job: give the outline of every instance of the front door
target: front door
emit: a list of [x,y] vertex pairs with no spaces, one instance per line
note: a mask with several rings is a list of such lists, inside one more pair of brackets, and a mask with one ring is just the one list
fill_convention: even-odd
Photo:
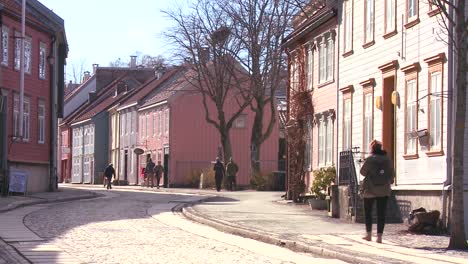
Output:
[[396,138],[395,134],[396,128],[396,106],[392,102],[392,94],[395,90],[395,76],[391,76],[383,79],[383,94],[382,103],[383,125],[382,138],[383,148],[387,153],[388,156],[393,162],[395,165],[396,157]]
[[164,183],[164,187],[167,188],[169,187],[169,173],[170,175],[169,166],[169,148],[167,147],[165,148],[164,149],[164,161],[163,165],[165,170],[163,181]]

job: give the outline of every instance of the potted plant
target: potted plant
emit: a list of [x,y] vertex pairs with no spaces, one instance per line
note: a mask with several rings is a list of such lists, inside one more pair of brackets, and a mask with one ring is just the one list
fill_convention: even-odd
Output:
[[336,170],[334,166],[328,167],[323,167],[317,170],[314,170],[313,173],[314,179],[312,183],[311,192],[314,198],[309,199],[309,203],[312,209],[323,210],[327,209],[327,201],[325,200],[328,193],[328,187],[330,187],[334,181],[336,177]]

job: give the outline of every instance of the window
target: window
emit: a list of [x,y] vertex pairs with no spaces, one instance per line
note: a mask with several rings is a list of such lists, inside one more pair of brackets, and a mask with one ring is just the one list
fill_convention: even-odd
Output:
[[386,34],[391,34],[392,36],[395,32],[396,12],[395,14],[396,8],[396,1],[394,0],[385,0],[385,33],[387,37],[390,37]]
[[297,57],[293,55],[292,59],[291,60],[291,64],[290,71],[291,69],[290,78],[290,85],[292,90],[294,91],[298,91],[299,79],[299,75]]
[[165,113],[165,134],[168,134],[169,132],[169,110],[166,110]]
[[153,112],[152,117],[152,121],[153,137],[157,136],[156,135],[156,112],[157,111]]
[[420,0],[407,0],[406,5],[406,27],[410,27],[418,23],[418,1]]
[[333,80],[334,55],[334,33],[327,33],[324,37],[318,38],[320,39],[319,44],[319,83],[329,82]]
[[158,111],[158,135],[161,135],[163,131],[161,130],[163,130],[162,117],[162,111]]
[[319,120],[318,125],[318,148],[319,158],[318,160],[319,166],[332,165],[332,155],[333,129],[333,125],[331,117],[324,117]]
[[39,54],[39,78],[41,79],[45,79],[46,77],[46,44],[41,42],[40,41]]
[[120,122],[119,121],[120,125],[120,135],[123,136],[124,134],[124,130],[125,126],[124,121],[124,114],[122,113],[121,112],[119,116]]
[[352,148],[351,141],[352,130],[351,115],[351,99],[349,98],[350,99],[345,99],[343,103],[343,113],[344,111],[343,120],[343,150],[348,150]]
[[430,16],[434,16],[440,13],[441,11],[440,7],[437,4],[436,0],[429,0],[429,10],[428,15]]
[[364,43],[367,44],[372,43],[374,40],[374,0],[366,0],[365,3],[365,24],[364,22],[365,28],[365,36]]
[[131,134],[131,112],[127,112],[125,116],[126,116],[125,120],[126,119],[125,123],[126,129],[125,133],[127,136],[130,132]]
[[247,116],[246,114],[242,114],[238,117],[237,117],[234,123],[234,127],[237,128],[245,128],[246,126],[246,122]]
[[363,126],[364,130],[363,141],[363,145],[362,149],[365,153],[366,152],[368,151],[368,147],[373,138],[373,95],[371,92],[364,94],[364,122]]
[[[30,137],[30,102],[29,97],[25,96],[24,95],[23,102],[23,135],[22,140],[25,141],[29,141]],[[19,135],[19,96],[18,94],[14,94],[14,99],[13,120],[13,135],[16,137],[20,136]]]
[[417,129],[417,99],[417,88],[416,79],[406,80],[406,154],[416,154],[417,138],[413,134]]
[[441,53],[437,55],[424,60],[428,65],[428,77],[429,81],[428,98],[429,107],[428,116],[428,120],[429,146],[429,151],[425,153],[429,156],[439,156],[444,155],[443,150],[443,119],[443,100],[444,96],[443,85],[443,63],[445,59],[445,53]]
[[[31,38],[27,37],[24,40],[24,69],[26,73],[31,73],[31,60],[32,42]],[[19,32],[15,32],[15,62],[14,69],[16,70],[20,70],[20,63],[21,43],[21,35]]]
[[307,49],[306,67],[307,73],[307,80],[306,78],[307,84],[307,89],[308,91],[312,91],[313,89],[313,48],[310,44]]
[[352,42],[353,32],[353,0],[348,0],[343,4],[345,4],[344,21],[344,47],[345,55],[347,55],[352,52],[353,46],[352,47],[353,41]]
[[304,161],[305,169],[310,170],[311,170],[312,166],[312,142],[313,137],[312,136],[313,131],[312,122],[310,121],[308,121],[306,125],[305,134],[305,143]]
[[2,53],[1,64],[5,66],[8,66],[9,54],[9,31],[8,27],[4,26],[2,26]]
[[146,137],[147,139],[150,135],[151,133],[150,131],[151,127],[150,120],[151,122],[151,117],[149,111],[147,114],[146,112],[145,119],[146,117],[145,123],[146,121]]
[[45,143],[45,101],[43,100],[39,100],[38,105],[38,127],[37,125],[38,133],[38,143],[42,144]]

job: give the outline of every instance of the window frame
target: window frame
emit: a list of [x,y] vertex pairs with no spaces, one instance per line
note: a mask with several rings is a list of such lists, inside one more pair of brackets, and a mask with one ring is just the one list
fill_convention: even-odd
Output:
[[[364,3],[364,24],[363,22],[364,28],[364,41],[363,48],[367,48],[375,44],[375,1],[373,0],[365,0]],[[369,6],[369,2],[371,2],[372,9],[372,13],[368,15]],[[371,28],[370,31],[370,36],[367,35],[369,26]],[[370,17],[367,16],[369,15]],[[370,24],[367,23],[369,22]]]
[[313,75],[314,67],[314,47],[311,43],[306,46],[306,56],[305,61],[306,65],[305,70],[306,68],[306,83],[307,91],[313,91],[314,87],[313,83],[314,79],[313,80],[314,74]]
[[[38,102],[38,123],[37,127],[38,131],[38,143],[40,144],[44,144],[45,142],[45,127],[46,107],[45,100],[43,99],[39,99]],[[42,109],[42,116],[41,113],[41,107]]]
[[[419,80],[418,75],[419,63],[414,63],[401,69],[405,74],[405,105],[404,112],[405,110],[404,129],[404,153],[403,158],[407,160],[410,159],[416,159],[420,157],[418,153],[419,149],[418,137],[410,139],[414,141],[414,152],[409,152],[408,148],[409,138],[409,133],[414,132],[418,130],[418,114],[419,104],[418,100],[419,90]],[[408,106],[415,107],[414,114],[415,114],[414,119],[414,131],[408,131]],[[409,102],[408,90],[409,90],[408,86],[409,82],[414,82],[414,102]]]
[[[383,34],[384,39],[390,38],[391,37],[397,34],[396,26],[397,22],[396,17],[397,9],[396,0],[385,0],[384,13],[384,36]],[[389,11],[387,7],[392,4],[393,8],[393,17],[389,18],[393,21],[393,26],[392,28],[388,28],[388,24],[389,20],[388,17]],[[390,4],[387,3],[391,2],[390,3]]]
[[43,42],[39,42],[39,51],[38,70],[38,78],[42,80],[46,80],[47,64],[47,59],[46,61],[47,53],[47,47],[45,43]]
[[165,134],[168,135],[169,133],[169,109],[166,109],[165,114]]
[[[368,148],[370,143],[373,139],[374,133],[374,95],[375,79],[371,78],[367,80],[360,83],[362,87],[363,91],[363,119],[362,130],[363,128],[362,135],[362,149],[361,153],[362,153],[361,157],[364,158],[369,150]],[[366,139],[366,132],[369,128],[369,133]],[[367,125],[367,120],[368,116],[370,125]],[[367,102],[369,102],[369,110],[367,107]]]
[[[10,30],[8,26],[4,25],[2,25],[1,30],[2,30],[1,35],[2,43],[1,41],[2,48],[2,52],[1,57],[2,55],[1,61],[1,65],[4,66],[8,66],[9,64],[9,46]],[[6,33],[6,38],[5,36]]]
[[[443,138],[444,130],[444,121],[443,117],[444,113],[444,95],[444,67],[445,53],[440,53],[436,55],[428,58],[424,60],[428,65],[428,94],[427,103],[428,107],[427,116],[427,125],[429,136],[429,147],[425,154],[429,157],[442,156],[444,155],[443,147],[444,149],[444,142]],[[431,78],[434,73],[440,73],[440,79],[439,83],[441,96],[439,97],[440,101],[440,133],[439,137],[440,145],[437,149],[432,147],[432,143],[430,138],[432,133],[431,132],[431,123],[432,115],[431,117],[432,93],[432,78]]]
[[333,165],[333,153],[334,147],[333,149],[334,141],[334,114],[328,111],[326,112],[317,114],[316,119],[318,130],[318,140],[317,149],[318,153],[317,166],[320,167],[324,167]]
[[[406,4],[405,17],[406,22],[404,26],[406,27],[404,28],[410,28],[414,26],[419,23],[419,0],[406,0]],[[411,3],[414,3],[415,14],[414,15],[410,17],[409,15],[410,7]]]
[[[354,0],[345,0],[344,3],[344,17],[343,21],[344,21],[343,43],[344,51],[343,56],[346,57],[353,54],[353,32],[354,26],[353,28],[354,15],[353,17],[354,9]],[[349,42],[349,48],[348,45],[348,40]],[[346,20],[349,18],[349,21]],[[349,10],[349,15],[348,13]]]
[[334,58],[335,56],[335,31],[333,30],[324,34],[317,39],[319,54],[319,65],[318,69],[319,73],[318,72],[319,80],[319,88],[330,83],[334,82],[335,64]]

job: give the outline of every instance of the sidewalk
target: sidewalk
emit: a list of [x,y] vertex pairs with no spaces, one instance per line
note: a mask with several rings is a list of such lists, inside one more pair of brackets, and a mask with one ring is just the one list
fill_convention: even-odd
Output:
[[[283,246],[296,251],[307,252],[339,259],[354,263],[467,263],[468,251],[447,251],[446,248],[449,242],[449,236],[440,236],[418,235],[406,232],[407,228],[404,224],[386,224],[383,244],[365,241],[360,238],[364,233],[364,224],[352,224],[328,217],[324,211],[311,210],[308,205],[299,205],[287,202],[281,199],[282,192],[265,192],[243,191],[241,192],[221,192],[221,196],[210,198],[201,203],[183,209],[183,214],[192,220],[212,226],[227,232]],[[376,226],[374,224],[374,236],[374,242]]]
[[[228,192],[223,191],[219,193],[212,190],[182,189],[154,189],[137,186],[113,186],[118,190],[151,191],[165,193],[182,193],[203,195],[207,196],[202,202],[183,208],[183,213],[186,217],[195,221],[215,227],[226,232],[289,248],[301,252],[308,252],[319,255],[335,258],[354,263],[465,263],[468,258],[468,251],[446,251],[449,239],[447,236],[414,235],[406,232],[407,227],[402,224],[388,224],[385,228],[383,244],[361,240],[364,230],[364,224],[352,224],[328,217],[324,211],[311,210],[308,205],[299,205],[285,201],[281,198],[282,192],[262,192],[250,191]],[[66,201],[99,197],[92,191],[104,189],[99,185],[81,185],[61,184],[58,192],[33,194],[27,197],[19,196],[0,198],[0,214],[16,208],[45,203]],[[0,238],[0,264],[7,263],[21,263],[19,256]]]

